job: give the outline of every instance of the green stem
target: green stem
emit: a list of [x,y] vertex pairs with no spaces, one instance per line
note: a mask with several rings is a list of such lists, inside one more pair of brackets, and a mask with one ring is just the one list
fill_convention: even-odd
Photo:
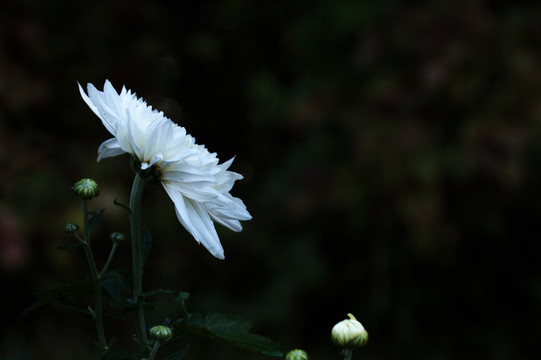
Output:
[[83,242],[85,254],[90,267],[91,274],[94,286],[95,308],[93,315],[95,319],[100,348],[104,350],[106,349],[106,342],[103,324],[102,305],[101,279],[97,269],[90,243],[90,239],[91,235],[88,220],[88,212],[87,201],[83,200],[84,238]]
[[137,173],[135,177],[131,193],[129,206],[131,211],[130,214],[130,225],[132,241],[132,261],[133,283],[133,302],[135,306],[136,328],[138,339],[142,349],[149,344],[144,315],[143,302],[140,298],[142,291],[143,261],[142,248],[142,236],[141,207],[143,190],[147,180]]
[[342,351],[342,355],[344,360],[350,360],[352,359],[352,355],[353,351],[350,349],[345,349],[343,350]]
[[99,274],[100,278],[102,277],[105,272],[106,272],[111,263],[119,243],[115,242],[112,247],[110,254],[105,264]]
[[161,344],[161,341],[156,341],[149,356],[148,360],[154,360],[157,354],[159,348]]

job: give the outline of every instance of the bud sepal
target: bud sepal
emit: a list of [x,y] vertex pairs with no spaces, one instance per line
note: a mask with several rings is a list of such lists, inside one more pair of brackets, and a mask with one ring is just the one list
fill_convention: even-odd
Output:
[[99,195],[99,188],[97,182],[91,179],[87,178],[83,178],[75,183],[72,188],[75,193],[84,200],[89,200]]
[[118,232],[114,232],[110,234],[110,237],[113,243],[117,243],[118,244],[124,242],[126,238],[126,236],[124,233]]
[[308,355],[304,350],[299,349],[296,349],[289,351],[286,355],[285,359],[288,360],[309,360],[309,356]]
[[170,327],[162,325],[158,325],[153,327],[152,327],[149,332],[150,338],[154,340],[163,342],[169,340],[172,336],[172,330]]
[[71,234],[75,233],[79,230],[79,226],[75,223],[74,222],[70,222],[66,224],[65,225],[65,232]]

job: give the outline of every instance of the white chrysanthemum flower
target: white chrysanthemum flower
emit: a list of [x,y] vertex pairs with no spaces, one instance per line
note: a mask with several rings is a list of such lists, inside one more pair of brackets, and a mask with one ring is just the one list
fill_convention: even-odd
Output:
[[106,80],[103,91],[99,91],[90,83],[87,87],[88,96],[79,84],[80,94],[89,107],[101,120],[103,124],[114,137],[102,143],[98,150],[98,160],[123,154],[128,152],[141,163],[141,170],[153,168],[159,174],[159,178],[166,191],[174,203],[177,216],[182,225],[217,258],[223,259],[225,255],[213,223],[217,222],[235,231],[243,230],[239,220],[250,220],[251,217],[242,201],[229,193],[235,181],[243,177],[239,174],[227,170],[232,163],[232,159],[220,165],[215,153],[210,153],[204,146],[196,144],[194,138],[183,128],[174,123],[160,112],[152,108],[125,88],[118,94],[110,82]]

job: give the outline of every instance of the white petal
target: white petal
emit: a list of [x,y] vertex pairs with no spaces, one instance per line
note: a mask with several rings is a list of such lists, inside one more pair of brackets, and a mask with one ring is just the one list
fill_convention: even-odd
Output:
[[[107,95],[102,92],[98,91],[92,84],[88,84],[87,88],[88,96],[89,98],[99,111],[99,116],[102,122],[107,129],[111,134],[116,135],[116,130],[119,123],[122,123],[122,114],[118,110],[118,105],[116,104],[117,101],[110,102],[106,100]],[[118,96],[118,95],[114,89],[111,91]]]
[[103,121],[103,119],[102,119],[98,109],[84,91],[79,82],[78,84],[79,90],[82,97],[85,102],[94,113]]
[[142,162],[146,161],[143,157],[143,150],[144,142],[141,144],[139,139],[144,139],[141,134],[141,130],[138,125],[137,121],[133,118],[128,110],[126,110],[126,114],[128,122],[128,137],[127,141],[130,145],[132,153]]
[[245,206],[240,199],[231,197],[232,200],[225,206],[213,206],[216,204],[209,204],[209,213],[212,219],[217,222],[229,228],[234,231],[238,232],[242,230],[242,227],[239,220],[249,220],[253,218],[247,211]]
[[219,259],[225,259],[223,247],[220,242],[213,223],[208,213],[200,203],[186,199],[179,193],[171,189],[164,184],[164,188],[174,203],[177,217],[183,226],[190,232],[197,242],[203,244],[212,255]]
[[163,154],[168,144],[172,137],[172,133],[170,124],[163,118],[154,120],[145,131],[146,140],[143,151],[143,157],[146,161],[149,157],[155,156],[155,154],[159,154],[163,160]]
[[126,153],[122,148],[120,144],[116,138],[112,138],[100,144],[98,151],[98,157],[97,161],[99,162],[101,159],[120,155]]
[[164,185],[167,185],[170,189],[180,193],[186,198],[199,202],[206,203],[204,202],[215,201],[219,198],[221,194],[215,190],[208,186],[202,187],[194,186],[190,183],[174,182],[169,182],[163,181]]
[[222,218],[213,216],[212,212],[210,212],[211,218],[216,222],[236,232],[238,232],[242,231],[242,226],[239,220],[230,219],[226,218]]
[[169,182],[182,183],[197,183],[201,186],[204,185],[208,186],[214,184],[215,178],[213,175],[199,169],[193,168],[183,167],[184,170],[172,170],[170,169],[163,174],[162,179]]

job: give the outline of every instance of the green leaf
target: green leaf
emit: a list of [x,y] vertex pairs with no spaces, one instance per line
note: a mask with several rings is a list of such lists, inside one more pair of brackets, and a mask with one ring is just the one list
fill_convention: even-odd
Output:
[[69,309],[85,313],[86,314],[90,314],[88,309],[77,303],[74,298],[82,296],[88,296],[93,294],[93,286],[91,280],[82,280],[70,279],[67,285],[47,290],[40,291],[37,295],[39,299],[33,304],[25,309],[21,315],[24,315],[44,305],[51,304],[56,304],[61,305]]
[[282,357],[283,353],[279,345],[270,339],[260,335],[249,333],[252,323],[242,318],[231,315],[226,315],[214,312],[210,312],[205,315],[194,313],[184,318],[179,320],[175,329],[175,337],[179,336],[196,335],[212,338],[217,338],[250,351],[256,352],[275,357]]
[[132,287],[131,282],[129,278],[123,271],[119,270],[113,270],[102,275],[101,285],[104,290],[106,295],[112,298],[111,305],[117,308],[133,308],[133,303],[131,299],[131,291]]
[[131,288],[131,283],[128,277],[122,271],[118,270],[112,270],[102,275],[101,285],[108,295],[115,300],[120,301],[124,301],[128,298],[130,298]]
[[[104,208],[97,212],[89,212],[89,214],[91,217],[89,221],[89,233],[91,234],[101,219],[103,214],[105,210],[105,208]],[[87,241],[88,241],[88,239],[84,239]]]
[[70,242],[68,243],[62,244],[56,247],[57,249],[65,251],[68,251],[76,249],[82,246],[83,246],[83,244],[79,242]]
[[179,360],[183,358],[187,353],[189,348],[190,347],[186,346],[187,347],[179,351],[169,355],[162,360]]
[[140,293],[138,297],[139,299],[143,299],[154,296],[159,295],[165,294],[166,295],[170,295],[174,294],[174,291],[173,290],[165,289],[157,289],[149,291],[141,293]]

